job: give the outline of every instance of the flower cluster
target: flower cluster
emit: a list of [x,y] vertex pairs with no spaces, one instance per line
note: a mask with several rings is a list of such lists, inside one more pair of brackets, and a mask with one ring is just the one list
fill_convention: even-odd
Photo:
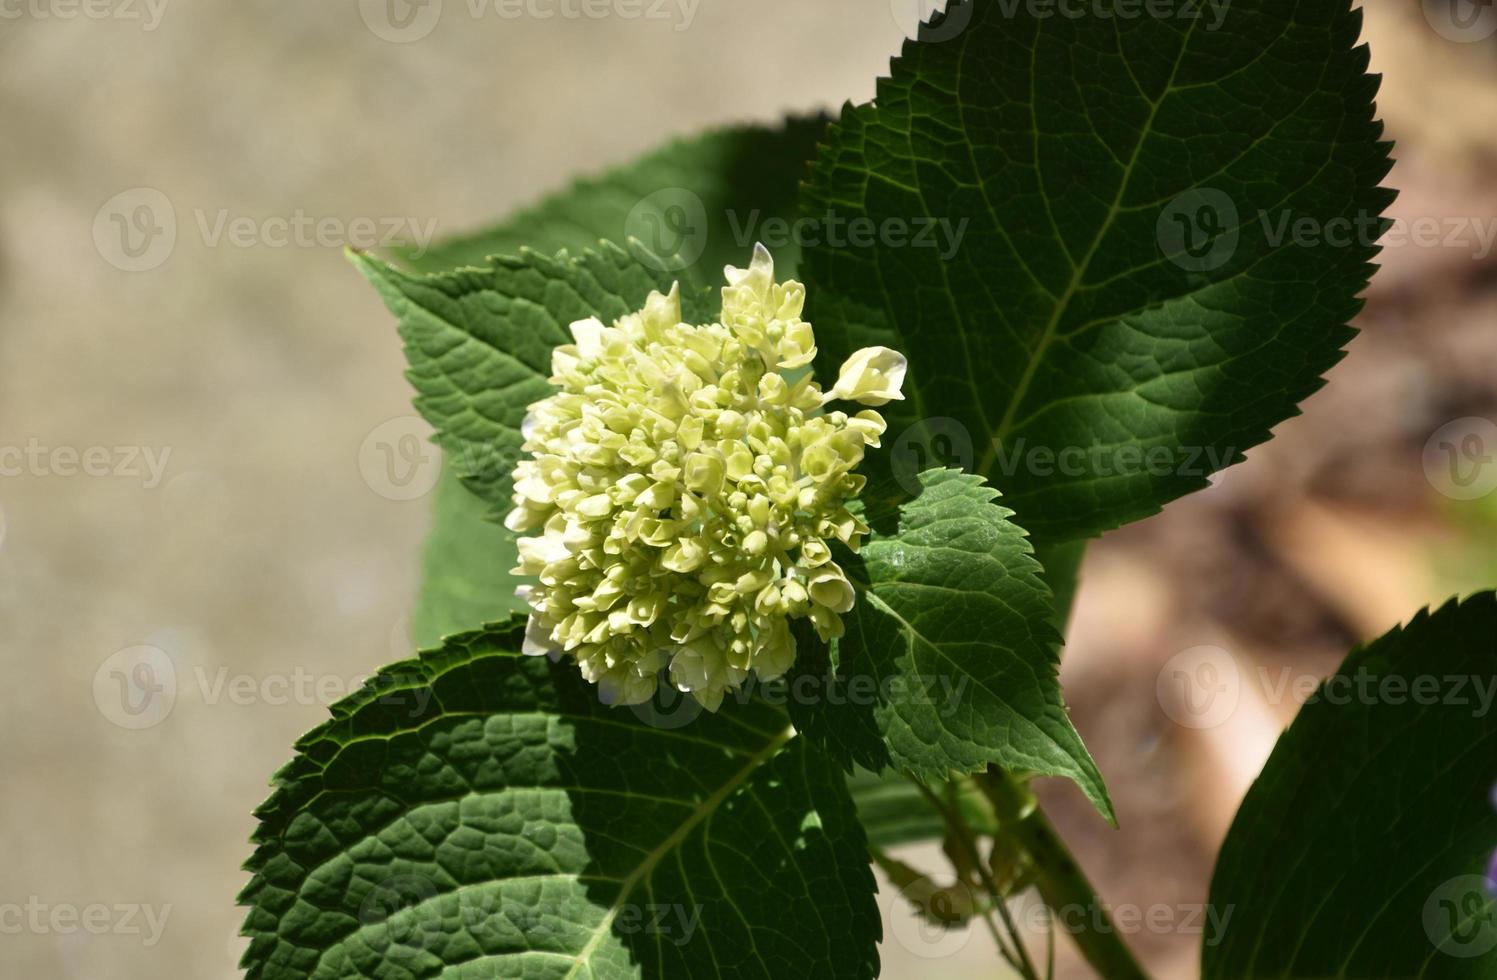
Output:
[[834,389],[824,394],[807,368],[817,353],[812,328],[801,316],[805,291],[798,282],[775,283],[771,256],[760,244],[748,269],[726,268],[720,322],[699,326],[682,323],[678,289],[650,295],[644,309],[606,325],[593,318],[570,325],[575,342],[554,349],[551,381],[560,391],[532,406],[524,424],[526,458],[514,470],[514,506],[505,523],[513,530],[542,532],[519,540],[519,574],[539,580],[518,590],[532,610],[524,652],[572,656],[606,703],[641,703],[655,694],[660,669],[668,666],[671,683],[712,710],[753,671],[765,681],[785,674],[796,655],[789,620],[807,617],[824,640],[840,634],[855,591],[830,551],[834,539],[856,552],[868,527],[847,508],[866,480],[854,472],[868,447],[877,447],[886,424],[876,411],[824,411],[835,398],[876,406],[900,398],[906,359],[888,348],[864,348],[846,360]]

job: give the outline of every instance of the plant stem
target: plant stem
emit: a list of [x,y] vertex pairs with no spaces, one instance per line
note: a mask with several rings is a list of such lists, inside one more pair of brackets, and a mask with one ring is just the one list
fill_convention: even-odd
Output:
[[[1006,900],[983,860],[974,835],[958,808],[949,805],[921,781],[913,780],[923,795],[944,817],[948,830],[962,846],[983,887],[989,894],[991,908],[984,911],[984,918],[1004,958],[1027,980],[1039,980],[1034,967],[1007,907]],[[990,915],[995,909],[1001,916],[1013,947],[1012,952],[1006,945]]]
[[[1071,935],[1085,959],[1105,980],[1147,980],[1147,976],[1121,939],[1100,898],[1026,787],[995,766],[977,780],[993,803],[999,819],[999,833],[1010,835],[1031,858],[1037,887],[1043,900]],[[1078,924],[1072,912],[1083,911]]]

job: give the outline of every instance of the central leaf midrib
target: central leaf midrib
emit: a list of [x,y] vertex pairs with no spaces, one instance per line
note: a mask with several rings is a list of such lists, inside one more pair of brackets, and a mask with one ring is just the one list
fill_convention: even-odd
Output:
[[[1007,436],[1019,409],[1072,299],[1081,286],[1090,265],[1118,213],[1143,148],[1149,137],[1161,106],[1171,92],[1198,21],[1192,21],[1186,31],[1170,74],[1157,99],[1151,102],[1149,112],[1121,176],[1116,193],[1086,253],[1074,268],[1068,285],[1059,297],[1006,407],[997,429],[992,432],[976,472],[986,477],[996,457],[997,448]],[[1037,51],[1039,38],[1037,30],[1034,44]],[[1037,142],[1040,136],[1037,128],[1034,136]]]
[[762,765],[790,740],[795,734],[793,727],[787,726],[747,761],[743,767],[710,796],[703,800],[676,829],[649,853],[622,883],[617,896],[593,932],[587,944],[577,953],[575,963],[562,980],[570,980],[588,960],[610,930],[612,922],[636,887],[649,878],[658,862],[682,843],[699,824],[706,819]]

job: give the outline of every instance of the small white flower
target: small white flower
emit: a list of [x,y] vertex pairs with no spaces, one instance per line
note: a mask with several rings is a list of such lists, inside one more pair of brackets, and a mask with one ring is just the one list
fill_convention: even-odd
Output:
[[603,337],[607,328],[595,317],[573,322],[570,326],[570,330],[575,340],[578,355],[583,359],[592,360],[601,356],[603,352]]
[[827,400],[841,399],[855,401],[872,406],[881,406],[892,400],[903,400],[901,390],[907,370],[907,360],[904,355],[887,347],[876,346],[861,349],[853,353],[842,365],[837,383],[827,395]]
[[809,580],[808,589],[811,599],[835,613],[844,613],[850,611],[854,604],[855,596],[853,588],[842,569],[834,562],[828,561],[813,573]]
[[550,627],[542,623],[536,616],[532,614],[527,623],[527,628],[522,644],[521,654],[528,656],[548,655],[555,659],[555,655],[560,653],[560,647],[550,640]]

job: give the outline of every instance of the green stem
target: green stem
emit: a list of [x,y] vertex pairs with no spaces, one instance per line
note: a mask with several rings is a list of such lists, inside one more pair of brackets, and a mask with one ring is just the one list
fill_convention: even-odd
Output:
[[1106,980],[1148,980],[1146,975],[1118,934],[1103,903],[1027,788],[994,766],[978,781],[993,803],[999,819],[999,833],[1011,836],[1030,857],[1040,896],[1070,934],[1086,960]]
[[[930,804],[943,815],[948,831],[962,846],[969,862],[978,876],[984,890],[988,892],[991,908],[984,911],[984,918],[1004,958],[1027,980],[1039,980],[1034,967],[1006,904],[1006,899],[983,860],[974,835],[958,808],[949,805],[921,781],[912,780]],[[1000,913],[1013,945],[1012,953],[1006,946],[990,915],[995,910]]]

